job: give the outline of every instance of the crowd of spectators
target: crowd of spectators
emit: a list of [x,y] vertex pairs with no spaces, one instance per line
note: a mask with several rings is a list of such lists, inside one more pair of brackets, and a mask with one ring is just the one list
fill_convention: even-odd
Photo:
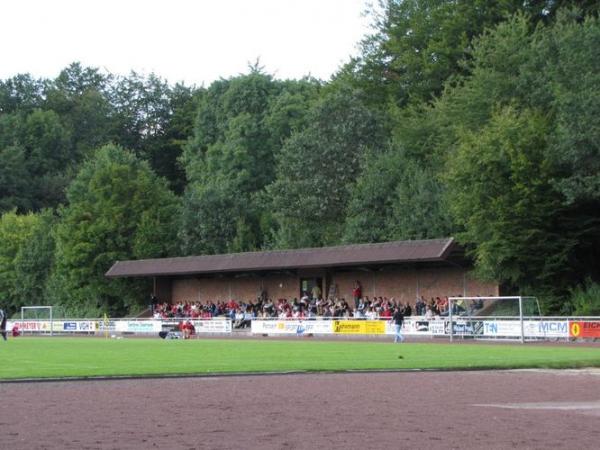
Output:
[[[400,308],[405,316],[415,315],[430,318],[448,315],[448,297],[438,297],[427,299],[423,296],[417,298],[414,304],[398,302],[395,298],[361,296],[348,303],[344,298],[331,298],[325,299],[304,293],[303,297],[290,299],[282,298],[276,300],[260,297],[253,301],[238,301],[231,299],[227,301],[210,301],[205,303],[184,301],[173,304],[167,303],[159,303],[153,306],[153,314],[156,319],[209,319],[215,317],[228,317],[234,321],[234,327],[239,328],[249,327],[251,319],[258,318],[297,319],[325,318],[368,319],[374,320],[379,319],[389,320],[396,309]],[[461,305],[455,304],[455,311]]]

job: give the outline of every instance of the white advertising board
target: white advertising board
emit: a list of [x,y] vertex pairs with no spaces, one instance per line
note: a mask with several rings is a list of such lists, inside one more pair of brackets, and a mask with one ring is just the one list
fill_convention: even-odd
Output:
[[[51,332],[51,321],[41,320],[36,321],[34,320],[27,320],[23,321],[17,320],[15,321],[7,321],[6,329],[11,330],[16,325],[21,332]],[[55,321],[52,327],[54,331],[58,331],[58,323]],[[60,329],[62,330],[62,324]]]
[[[334,329],[335,323],[342,324],[346,321],[322,320],[262,320],[258,319],[251,322],[251,332],[254,334],[272,334],[289,335],[294,334],[298,335],[303,334],[337,334]],[[423,336],[440,335],[444,334],[444,320],[420,320],[407,318],[404,323],[402,329],[403,334],[408,335],[418,335]],[[392,336],[395,332],[395,326],[389,321],[381,321],[384,325],[384,334]],[[343,334],[368,334],[361,331],[354,333],[347,331]],[[351,320],[347,323],[353,323],[358,321]],[[359,321],[365,323],[368,321]]]
[[193,320],[192,323],[194,325],[196,333],[232,333],[232,322],[228,319],[223,320]]
[[552,321],[526,321],[524,324],[525,337],[568,337],[569,333],[568,320],[556,320]]
[[[569,336],[568,320],[539,321],[535,320],[524,320],[523,325],[524,337],[549,337],[556,338]],[[483,336],[507,337],[516,337],[521,336],[521,323],[517,320],[487,320],[483,321],[484,329]]]
[[7,330],[12,330],[13,326],[17,326],[21,332],[36,332],[43,333],[52,331],[61,333],[66,332],[86,332],[91,333],[96,331],[96,321],[84,320],[54,320],[51,322],[48,320],[30,320],[22,321],[19,320],[15,321],[7,321]]
[[[437,319],[411,318],[406,318],[402,330],[406,335],[423,336],[444,335],[445,331],[444,320]],[[392,331],[391,334],[393,334],[393,324],[391,327]]]
[[58,322],[58,327],[56,321],[53,325],[53,331],[72,332],[95,332],[96,328],[96,321],[78,320],[77,321],[73,320],[74,321],[62,321]]
[[159,333],[162,329],[162,325],[160,321],[154,320],[148,320],[146,321],[116,321],[115,326],[115,331],[120,332],[143,333]]
[[329,320],[253,320],[251,323],[251,332],[254,334],[295,334],[299,335],[306,334],[333,334],[333,322]]

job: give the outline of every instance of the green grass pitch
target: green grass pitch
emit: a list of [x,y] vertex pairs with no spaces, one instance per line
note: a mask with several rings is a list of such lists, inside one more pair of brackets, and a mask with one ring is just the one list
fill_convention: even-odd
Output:
[[441,369],[557,368],[600,367],[600,350],[590,347],[501,344],[486,345],[474,344],[403,343],[300,340],[266,340],[198,339],[186,340],[77,338],[47,337],[43,338],[19,338],[0,343],[0,380],[40,378],[180,375],[312,371]]

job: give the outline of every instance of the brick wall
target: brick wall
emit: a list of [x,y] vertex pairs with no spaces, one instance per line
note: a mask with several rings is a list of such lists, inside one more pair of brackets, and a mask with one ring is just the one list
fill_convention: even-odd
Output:
[[356,279],[361,283],[363,296],[375,296],[392,297],[404,303],[408,301],[412,303],[422,294],[425,298],[458,295],[470,296],[483,295],[499,295],[497,283],[484,282],[476,280],[462,268],[429,268],[427,269],[413,269],[409,270],[395,269],[372,272],[346,272],[334,274],[333,281],[338,287],[338,296],[352,299],[352,292]]
[[298,296],[299,286],[299,281],[297,277],[286,275],[276,275],[267,277],[256,277],[250,276],[246,277],[200,278],[173,280],[172,299],[174,303],[182,301],[200,302],[205,303],[211,301],[225,301],[232,299],[249,301],[257,298],[262,288],[266,289],[268,296],[273,299],[284,298],[291,299]]
[[[373,272],[360,271],[332,273],[332,283],[336,284],[338,296],[351,300],[355,280],[360,280],[363,295],[371,298],[375,296],[394,297],[397,301],[414,303],[415,299],[421,295],[428,299],[432,297],[461,295],[470,296],[483,295],[481,296],[499,295],[499,289],[496,283],[478,281],[462,268],[390,269]],[[174,280],[172,286],[172,301],[225,301],[231,298],[238,300],[256,300],[262,286],[266,289],[269,297],[274,299],[281,298],[291,299],[300,295],[300,277],[288,275],[275,275],[260,277],[247,275],[240,277],[223,276],[222,278],[195,278]]]

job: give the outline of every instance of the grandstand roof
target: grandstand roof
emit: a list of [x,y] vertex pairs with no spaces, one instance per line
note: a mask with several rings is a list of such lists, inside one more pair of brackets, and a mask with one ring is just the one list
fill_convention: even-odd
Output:
[[117,261],[106,274],[107,277],[129,277],[170,276],[234,272],[301,269],[369,265],[401,263],[432,262],[444,262],[458,246],[452,238],[403,241],[315,248],[238,253],[126,261]]

